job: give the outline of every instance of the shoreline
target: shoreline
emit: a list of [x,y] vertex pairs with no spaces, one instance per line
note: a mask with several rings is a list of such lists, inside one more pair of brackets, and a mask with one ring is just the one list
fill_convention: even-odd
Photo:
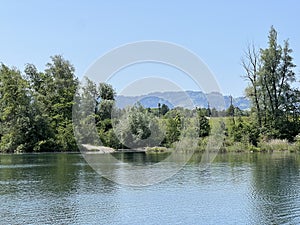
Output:
[[[87,151],[84,153],[80,151],[65,151],[45,152],[25,152],[19,153],[15,152],[9,153],[0,153],[0,157],[2,155],[36,155],[49,154],[53,155],[58,154],[104,154],[125,153],[138,153],[153,154],[157,154],[172,153],[172,150],[168,149],[167,151],[163,152],[156,152],[152,151],[148,152],[144,150],[134,150],[130,149],[126,150],[122,149],[123,150],[116,150],[113,152],[108,153],[104,153],[96,151]],[[300,152],[298,151],[282,150],[264,151],[266,150],[254,151],[245,150],[233,151],[224,151],[220,150],[215,152],[215,153],[220,154],[264,154],[283,153],[300,154]],[[193,154],[203,154],[206,152],[204,151],[195,150],[194,149]],[[185,153],[192,152],[190,151],[181,151],[179,152]]]

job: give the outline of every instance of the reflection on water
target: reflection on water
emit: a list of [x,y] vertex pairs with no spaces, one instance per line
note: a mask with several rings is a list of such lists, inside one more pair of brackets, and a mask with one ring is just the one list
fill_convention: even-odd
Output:
[[130,186],[146,186],[161,182],[173,176],[185,165],[192,156],[194,152],[183,153],[179,151],[174,151],[170,154],[157,154],[155,155],[142,153],[138,153],[104,154],[95,154],[87,153],[83,154],[85,159],[88,163],[93,169],[104,177],[119,184]]
[[252,183],[253,192],[251,196],[253,199],[253,211],[256,216],[256,223],[263,220],[268,222],[268,224],[299,224],[300,206],[300,188],[299,165],[299,157],[295,155],[289,155],[287,156],[283,154],[279,155],[273,154],[267,154],[256,158],[252,179],[253,185]]
[[[1,224],[300,224],[300,158],[297,154],[275,153],[273,154],[220,154],[207,170],[202,170],[199,166],[201,155],[194,155],[186,166],[174,176],[158,184],[144,187],[131,187],[119,185],[100,176],[86,163],[80,154],[39,154],[17,155],[0,155],[0,212]],[[119,164],[127,163],[134,165],[132,169],[146,165],[156,164],[166,156],[125,153],[113,156],[119,160]],[[120,167],[111,167],[119,169],[110,173],[121,173]],[[152,172],[163,173],[164,169]]]

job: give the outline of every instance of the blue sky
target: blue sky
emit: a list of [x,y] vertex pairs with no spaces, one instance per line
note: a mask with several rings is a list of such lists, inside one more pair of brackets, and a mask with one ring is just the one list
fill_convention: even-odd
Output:
[[[53,1],[34,1],[30,0],[24,1],[8,0],[1,2],[0,24],[1,28],[0,43],[0,61],[11,66],[15,66],[23,71],[25,63],[33,63],[41,70],[43,70],[51,55],[61,54],[75,66],[77,76],[81,77],[92,63],[99,57],[115,47],[131,42],[145,40],[161,40],[178,44],[187,48],[197,54],[208,66],[214,74],[223,93],[238,96],[242,95],[246,84],[240,77],[243,73],[240,62],[244,50],[249,42],[253,42],[260,47],[266,47],[268,32],[272,24],[277,29],[280,42],[288,38],[294,51],[293,55],[295,64],[300,66],[300,31],[299,27],[300,15],[300,2],[296,0],[278,1],[197,1],[120,1]],[[185,89],[195,89],[195,87],[187,81]],[[119,82],[115,81],[117,91],[122,89]],[[295,70],[299,78],[299,66]]]

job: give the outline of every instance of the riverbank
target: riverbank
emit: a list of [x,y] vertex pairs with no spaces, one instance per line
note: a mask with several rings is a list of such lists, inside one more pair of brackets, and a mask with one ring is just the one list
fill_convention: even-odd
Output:
[[[225,141],[219,149],[214,149],[215,152],[224,153],[243,153],[266,152],[300,152],[300,146],[299,142],[291,143],[285,140],[281,140],[276,139],[268,141],[261,142],[256,146],[251,145],[247,143],[236,142],[229,144]],[[176,148],[169,148],[161,146],[148,147],[133,149],[115,149],[103,146],[83,145],[87,148],[87,153],[93,154],[92,153],[102,154],[111,153],[122,153],[122,152],[126,153],[143,152],[147,154],[152,154],[169,153],[173,151],[192,152],[190,151],[202,153],[208,150],[207,147],[207,140],[198,140],[198,146],[192,145],[180,146],[180,148],[174,147]]]
[[[83,144],[81,150],[88,154],[101,154],[120,153],[124,152],[126,153],[143,152],[148,154],[152,154],[169,153],[173,151],[190,152],[199,152],[199,153],[207,151],[208,139],[206,138],[202,138],[195,140],[184,140],[177,142],[170,148],[162,146],[147,147],[132,149],[115,149],[110,147],[104,146],[98,146],[87,144]],[[220,147],[213,150],[213,151],[221,153],[228,153],[232,152],[239,153],[267,152],[300,152],[300,141],[298,140],[292,143],[285,140],[276,139],[272,139],[268,141],[260,141],[255,147],[247,142],[233,142],[225,139],[223,143]],[[18,151],[6,153],[7,152],[1,152],[0,155],[7,154],[17,154],[30,153],[34,154],[61,153],[66,153],[73,154],[80,153],[79,149],[67,151],[44,151],[38,152],[34,151],[30,152],[18,152]]]
[[101,146],[96,146],[87,144],[83,144],[82,146],[85,150],[85,153],[90,154],[98,154],[117,153],[128,153],[143,152],[148,154],[152,154],[163,153],[172,152],[173,149],[164,147],[157,146],[153,147],[147,147],[132,149],[114,149],[109,147]]
[[298,142],[291,143],[286,140],[274,139],[272,139],[268,141],[263,141],[259,142],[257,146],[254,146],[248,143],[236,142],[232,144],[227,146],[223,146],[221,150],[227,152],[282,152],[286,151],[293,152],[300,152],[300,143]]

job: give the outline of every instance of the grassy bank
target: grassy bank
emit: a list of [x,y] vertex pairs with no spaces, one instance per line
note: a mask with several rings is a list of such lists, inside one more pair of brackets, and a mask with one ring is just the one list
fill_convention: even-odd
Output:
[[[246,142],[232,142],[225,139],[222,145],[219,149],[220,152],[280,152],[285,151],[296,152],[300,152],[300,142],[298,141],[291,143],[286,140],[274,139],[273,139],[266,141],[260,141],[257,145],[257,146],[252,145]],[[207,145],[207,140],[203,139],[205,140],[199,140],[199,144],[197,150],[197,151],[202,152],[206,151]]]

